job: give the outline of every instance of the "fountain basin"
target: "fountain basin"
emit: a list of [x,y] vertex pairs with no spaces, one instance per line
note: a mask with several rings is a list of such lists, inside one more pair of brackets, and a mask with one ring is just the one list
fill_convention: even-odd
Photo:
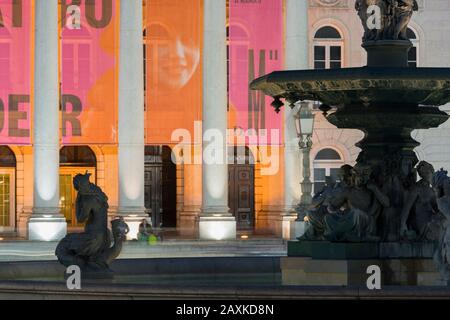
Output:
[[420,105],[439,106],[450,102],[450,68],[402,68],[362,67],[356,68],[318,70],[307,70],[277,71],[256,79],[249,85],[252,90],[261,90],[268,96],[285,98],[294,102],[301,100],[318,100],[325,104],[336,106],[353,105],[367,106],[387,104],[394,107],[398,105],[404,106],[409,104],[415,106]]

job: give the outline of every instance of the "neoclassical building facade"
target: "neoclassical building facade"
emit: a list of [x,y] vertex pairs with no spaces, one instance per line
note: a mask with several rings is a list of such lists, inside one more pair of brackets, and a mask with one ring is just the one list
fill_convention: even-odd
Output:
[[[21,51],[15,28],[20,24],[31,29],[28,72],[30,85],[29,95],[15,104],[10,89],[0,90],[2,120],[10,121],[0,129],[6,132],[0,147],[0,237],[16,236],[33,240],[58,240],[68,231],[81,229],[74,211],[76,194],[71,181],[77,173],[91,172],[91,180],[101,187],[109,197],[110,217],[122,215],[131,227],[130,240],[136,236],[139,223],[145,218],[174,235],[182,237],[220,240],[260,234],[288,238],[293,237],[292,222],[296,217],[294,209],[301,196],[302,162],[294,120],[297,109],[287,108],[277,115],[272,110],[269,99],[247,91],[241,94],[242,87],[259,75],[278,69],[290,69],[358,67],[366,63],[365,51],[360,47],[363,30],[354,9],[354,0],[270,0],[229,2],[225,0],[124,0],[96,1],[23,1],[22,6],[30,5],[30,12],[18,19],[19,8],[12,1],[2,0],[0,4],[0,83],[18,87],[13,70],[18,67],[14,55]],[[419,0],[419,11],[413,17],[408,34],[414,44],[409,61],[410,67],[450,66],[450,3],[442,0]],[[361,131],[337,129],[326,121],[320,111],[314,108],[315,124],[311,154],[311,178],[316,190],[345,163],[354,164],[360,151],[355,145],[363,136]],[[447,145],[450,124],[446,123],[437,129],[415,131],[412,136],[422,144],[416,150],[420,160],[427,160],[437,168],[450,168],[450,150]],[[264,5],[274,21],[268,24],[262,10]],[[20,113],[25,103],[30,104],[28,117]],[[24,140],[10,138],[15,134],[20,136],[22,127]],[[76,27],[78,13],[82,28]]]

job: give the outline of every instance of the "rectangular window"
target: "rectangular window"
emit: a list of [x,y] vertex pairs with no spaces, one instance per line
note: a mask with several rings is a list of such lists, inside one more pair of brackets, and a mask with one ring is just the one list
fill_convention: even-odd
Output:
[[408,53],[408,66],[411,67],[417,67],[417,47],[412,47]]
[[0,43],[0,83],[5,84],[10,82],[10,76],[11,78],[10,71],[10,48],[9,44],[5,43]]
[[331,45],[327,43],[323,45],[314,45],[314,69],[331,69],[342,68],[342,45]]
[[326,47],[324,46],[314,46],[314,68],[317,69],[325,69],[326,67]]
[[341,60],[341,46],[331,46],[330,49],[330,68],[333,69],[339,68],[343,67],[341,65],[342,58]]
[[314,194],[320,191],[325,185],[326,169],[322,168],[318,168],[320,169],[314,169],[314,188],[313,192]]

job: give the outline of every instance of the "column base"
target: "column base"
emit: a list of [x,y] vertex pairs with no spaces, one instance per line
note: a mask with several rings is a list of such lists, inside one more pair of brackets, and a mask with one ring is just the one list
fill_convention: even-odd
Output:
[[236,222],[235,218],[229,214],[222,216],[218,214],[216,215],[205,215],[199,217],[199,236],[200,240],[236,240]]
[[193,205],[194,206],[187,206],[183,207],[183,209],[179,214],[177,222],[177,229],[178,233],[182,236],[196,237],[198,233],[198,224],[199,218],[201,211],[201,206],[197,206]]
[[28,221],[28,239],[31,241],[58,241],[65,237],[67,233],[67,223],[65,217],[61,215],[58,209],[52,208],[33,208],[33,212]]
[[127,235],[127,240],[138,240],[139,226],[142,222],[143,219],[148,219],[149,217],[144,207],[123,207],[118,209],[119,216],[123,217],[129,228],[129,231]]
[[281,238],[283,235],[283,224],[282,217],[285,211],[284,206],[272,205],[267,205],[262,207],[262,210],[258,214],[257,225],[257,229],[262,232],[267,232]]
[[284,212],[284,214],[281,218],[281,222],[282,236],[283,239],[288,240],[295,239],[295,230],[297,215],[291,211],[286,211],[288,212]]

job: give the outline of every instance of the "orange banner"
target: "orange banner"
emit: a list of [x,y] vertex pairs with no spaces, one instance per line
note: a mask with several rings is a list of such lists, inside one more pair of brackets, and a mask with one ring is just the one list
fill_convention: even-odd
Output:
[[146,144],[169,144],[178,142],[171,140],[172,132],[177,129],[187,129],[193,136],[194,128],[194,121],[201,119],[202,88],[201,63],[202,10],[202,0],[144,0],[144,16],[146,96]]
[[118,7],[119,0],[61,0],[61,76],[62,144],[111,144],[117,142],[118,76],[119,21]]

